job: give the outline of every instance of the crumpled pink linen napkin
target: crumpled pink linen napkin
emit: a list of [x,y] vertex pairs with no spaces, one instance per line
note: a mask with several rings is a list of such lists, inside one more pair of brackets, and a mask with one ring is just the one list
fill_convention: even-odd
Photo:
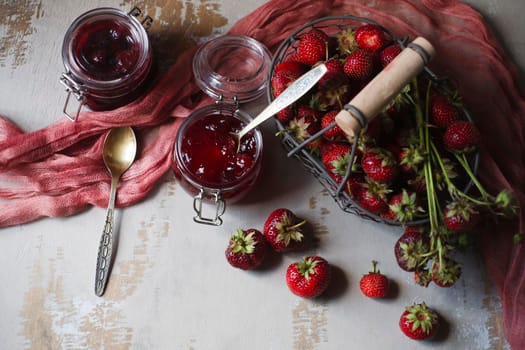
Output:
[[[194,49],[185,52],[144,98],[129,105],[110,112],[84,112],[76,124],[65,119],[36,132],[25,133],[6,119],[0,119],[0,227],[24,223],[46,216],[65,216],[77,213],[91,205],[106,207],[109,193],[109,176],[102,162],[101,149],[104,135],[111,126],[134,125],[142,143],[137,160],[123,177],[116,206],[128,206],[144,198],[170,168],[176,131],[182,119],[199,106],[210,102],[197,88],[191,74],[191,61]],[[437,48],[437,57],[431,68],[439,75],[448,77],[456,83],[483,136],[479,176],[489,191],[496,193],[505,188],[512,190],[521,206],[525,207],[525,98],[518,85],[516,68],[484,22],[482,16],[468,5],[452,0],[274,0],[266,3],[231,27],[230,33],[249,35],[262,42],[272,51],[295,29],[309,20],[329,15],[348,14],[370,18],[390,29],[398,36],[425,36]],[[513,349],[525,349],[525,247],[512,244],[512,235],[524,231],[525,213],[522,209],[514,221],[487,225],[479,235],[479,246],[488,274],[497,286],[503,303],[504,332]]]

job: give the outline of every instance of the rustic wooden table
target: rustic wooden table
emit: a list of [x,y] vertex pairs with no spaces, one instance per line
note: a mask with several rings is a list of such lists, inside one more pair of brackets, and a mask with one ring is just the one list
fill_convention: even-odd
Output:
[[[2,349],[128,349],[383,349],[416,349],[429,347],[444,349],[509,349],[502,334],[500,302],[495,289],[484,273],[480,258],[472,252],[463,256],[464,273],[458,285],[446,290],[433,286],[426,289],[414,285],[410,275],[398,269],[391,251],[400,229],[378,225],[341,212],[326,191],[295,162],[287,160],[270,127],[266,126],[267,163],[260,186],[248,200],[228,208],[224,224],[219,227],[204,227],[193,222],[191,199],[178,185],[172,174],[168,174],[159,188],[140,204],[117,211],[121,234],[115,263],[106,294],[101,299],[93,294],[94,264],[105,213],[105,208],[93,208],[73,217],[45,220],[0,230],[0,278],[2,285],[0,292],[0,336]],[[100,1],[0,0],[0,114],[8,116],[26,131],[39,129],[60,119],[65,94],[57,79],[63,70],[60,53],[63,34],[73,19],[87,10],[100,6],[130,8],[136,3],[126,0]],[[309,221],[322,243],[315,251],[334,264],[337,281],[323,298],[314,301],[300,299],[289,292],[284,281],[285,267],[305,253],[285,254],[255,273],[232,269],[224,260],[224,250],[231,232],[238,227],[258,226],[273,208],[289,207]],[[178,1],[145,0],[138,3],[156,20],[151,30],[155,44],[169,66],[179,51],[194,43],[224,32],[236,21],[262,4],[264,0],[198,0]],[[520,0],[469,0],[485,16],[524,72],[525,66],[524,20],[525,3]],[[434,342],[420,343],[409,340],[399,332],[397,322],[405,305],[424,300],[438,310],[447,325]],[[381,270],[395,282],[395,296],[382,301],[365,299],[357,287],[360,275],[368,270],[371,259],[379,259]],[[250,107],[255,112],[262,103]]]

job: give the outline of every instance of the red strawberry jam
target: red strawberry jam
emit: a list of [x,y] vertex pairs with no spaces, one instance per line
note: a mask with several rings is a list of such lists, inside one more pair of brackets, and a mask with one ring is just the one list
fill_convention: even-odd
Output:
[[73,41],[74,56],[79,67],[88,75],[98,80],[112,80],[120,78],[132,72],[136,65],[138,60],[140,47],[136,40],[132,34],[129,27],[120,23],[110,20],[100,20],[102,21],[91,22],[84,25],[80,28],[77,35]]
[[74,93],[78,100],[93,110],[110,110],[121,106],[130,102],[143,93],[146,87],[146,81],[152,70],[152,54],[149,40],[146,30],[136,18],[118,9],[108,8],[99,8],[87,12],[78,17],[71,25],[65,35],[62,48],[62,57],[66,71],[62,76],[61,80],[67,88],[69,94]]
[[259,173],[261,160],[262,142],[260,132],[252,132],[244,136],[238,149],[235,133],[241,130],[245,123],[238,115],[234,115],[231,110],[209,105],[200,115],[190,116],[181,127],[178,133],[174,170],[177,176],[191,193],[196,193],[201,189],[211,192],[207,194],[219,193],[223,199],[228,199],[230,202],[239,199],[252,187]]

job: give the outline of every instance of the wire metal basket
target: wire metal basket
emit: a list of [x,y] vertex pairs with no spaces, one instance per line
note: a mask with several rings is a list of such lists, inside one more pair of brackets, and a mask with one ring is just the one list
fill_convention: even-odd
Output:
[[[428,223],[428,216],[404,223],[382,217],[363,208],[344,189],[344,185],[335,181],[328,173],[320,158],[303,147],[311,140],[300,143],[290,134],[279,120],[275,118],[276,125],[281,137],[281,142],[290,157],[295,157],[321,184],[328,192],[342,210],[376,222],[394,226],[407,225],[420,225]],[[299,40],[303,35],[314,28],[319,29],[331,36],[351,28],[355,28],[364,24],[372,24],[378,26],[402,48],[405,48],[409,37],[398,38],[388,29],[369,19],[349,15],[324,17],[308,22],[296,30],[286,39],[279,46],[273,58],[268,80],[271,81],[275,67],[296,52]],[[452,91],[447,83],[447,79],[438,77],[429,69],[425,67],[423,73],[439,89],[446,94],[451,95]],[[478,167],[479,155],[476,151],[469,156],[469,163],[475,174]],[[274,97],[271,84],[268,84],[267,93],[268,100],[272,101]],[[466,194],[474,184],[470,179],[462,187]],[[466,108],[461,107],[466,120],[472,121],[471,116]],[[353,164],[355,152],[353,151],[349,164]],[[354,151],[359,137],[355,137],[353,147]],[[322,137],[322,131],[312,137]],[[348,178],[348,173],[343,182]]]

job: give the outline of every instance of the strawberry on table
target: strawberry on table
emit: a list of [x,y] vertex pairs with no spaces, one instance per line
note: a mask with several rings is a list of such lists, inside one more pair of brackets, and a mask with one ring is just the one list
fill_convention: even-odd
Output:
[[287,269],[286,274],[286,282],[292,293],[305,298],[313,298],[322,294],[328,287],[331,277],[331,269],[329,263],[323,258],[319,256],[308,256],[301,261],[290,264]]
[[439,321],[437,313],[429,307],[424,303],[416,303],[410,306],[408,306],[401,316],[399,322],[400,330],[408,337],[415,340],[424,340],[432,338],[437,332],[439,328]]
[[461,265],[456,261],[451,258],[447,257],[443,257],[440,263],[439,259],[435,259],[432,265],[431,271],[432,281],[437,285],[441,287],[450,287],[455,284],[461,275]]
[[270,245],[275,251],[281,252],[295,249],[300,246],[303,242],[304,235],[301,229],[301,227],[307,222],[298,218],[291,210],[284,208],[278,208],[271,212],[267,218],[264,224],[263,234]]
[[260,265],[266,256],[267,248],[267,244],[265,239],[261,232],[255,229],[249,229],[245,230],[241,229],[237,229],[230,238],[230,240],[225,252],[226,257],[228,262],[234,267],[246,270],[254,269]]
[[372,260],[373,269],[369,273],[362,276],[360,280],[360,288],[363,294],[368,297],[373,298],[383,298],[387,296],[388,290],[389,282],[388,278],[380,272],[377,268],[376,270],[377,262]]
[[398,264],[400,268],[406,271],[415,271],[420,263],[424,258],[424,254],[428,253],[429,247],[429,241],[426,230],[428,230],[422,226],[407,226],[402,234],[396,242],[394,246],[394,253]]

